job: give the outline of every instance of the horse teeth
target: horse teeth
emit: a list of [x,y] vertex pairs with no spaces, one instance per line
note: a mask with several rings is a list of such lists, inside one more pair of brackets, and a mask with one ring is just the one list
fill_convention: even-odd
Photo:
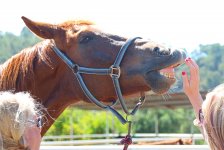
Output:
[[161,76],[162,75],[168,78],[173,79],[174,79],[174,76],[168,73],[165,73],[161,72]]

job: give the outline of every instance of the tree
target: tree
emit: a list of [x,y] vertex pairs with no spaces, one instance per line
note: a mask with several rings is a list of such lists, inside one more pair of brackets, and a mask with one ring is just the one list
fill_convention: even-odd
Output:
[[1,32],[0,37],[0,63],[2,63],[7,60],[7,59],[13,55],[14,55],[23,49],[27,47],[29,47],[35,44],[41,40],[34,36],[25,26],[21,32],[20,36],[17,36],[13,34],[8,32],[4,33]]
[[224,81],[224,46],[222,46],[219,44],[214,44],[210,45],[200,45],[200,50],[204,55],[204,57],[199,58],[197,61],[198,64],[200,68],[201,86],[202,89],[204,90],[208,90],[212,89],[216,86],[220,84]]

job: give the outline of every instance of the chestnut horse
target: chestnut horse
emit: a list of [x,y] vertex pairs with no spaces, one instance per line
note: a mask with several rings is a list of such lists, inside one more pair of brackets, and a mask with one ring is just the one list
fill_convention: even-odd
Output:
[[[47,115],[48,123],[43,127],[42,134],[43,136],[54,121],[51,117],[56,118],[70,105],[82,100],[90,103],[88,92],[98,100],[102,102],[114,102],[117,98],[117,94],[122,91],[123,97],[142,92],[151,91],[160,94],[166,93],[175,81],[174,74],[174,68],[183,62],[185,55],[183,51],[179,50],[172,50],[162,45],[152,41],[139,38],[135,38],[127,42],[127,38],[105,33],[98,29],[94,24],[89,21],[75,20],[77,21],[69,21],[59,24],[52,24],[40,22],[36,22],[24,17],[21,17],[27,26],[34,34],[46,40],[44,40],[30,48],[27,48],[12,57],[0,66],[0,91],[12,90],[16,92],[21,91],[28,91],[41,103],[47,108],[49,115]],[[118,80],[111,80],[111,77],[119,78],[119,83],[118,91],[114,87],[113,82],[118,82]],[[88,74],[77,73],[79,68]],[[87,92],[82,89],[86,87],[89,88]],[[98,72],[100,75],[95,74],[90,72]],[[83,87],[81,82],[86,82]],[[113,63],[117,60],[117,64]],[[100,72],[97,68],[101,69]]]

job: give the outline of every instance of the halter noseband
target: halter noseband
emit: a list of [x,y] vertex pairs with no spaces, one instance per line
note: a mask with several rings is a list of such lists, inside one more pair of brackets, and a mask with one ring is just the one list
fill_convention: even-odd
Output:
[[[120,66],[120,65],[125,53],[130,45],[137,39],[140,39],[140,37],[134,37],[136,38],[131,38],[126,41],[119,51],[119,52],[113,65],[109,68],[104,69],[100,68],[91,68],[81,67],[77,64],[76,64],[67,56],[59,49],[54,45],[53,47],[52,47],[54,51],[67,65],[73,72],[77,79],[83,91],[90,101],[102,108],[110,111],[119,119],[122,124],[125,124],[131,121],[129,121],[127,116],[135,114],[139,108],[143,103],[145,99],[145,97],[143,94],[140,98],[139,101],[131,112],[129,112],[125,102],[123,98],[119,82],[119,78],[121,73]],[[116,99],[115,102],[111,105],[106,105],[101,102],[93,96],[87,87],[81,75],[82,74],[87,74],[106,75],[110,75],[112,79],[114,86],[116,94],[124,112],[127,114],[126,118],[123,117],[118,111],[113,108],[113,106],[117,101]]]

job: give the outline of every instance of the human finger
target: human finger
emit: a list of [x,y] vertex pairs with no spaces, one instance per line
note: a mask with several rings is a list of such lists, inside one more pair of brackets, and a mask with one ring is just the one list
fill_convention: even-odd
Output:
[[182,73],[183,85],[183,89],[186,91],[188,89],[190,84],[188,78],[187,74],[184,70]]
[[185,60],[186,64],[189,68],[190,72],[190,76],[191,80],[198,80],[199,78],[199,72],[198,67],[194,60],[189,58]]
[[186,62],[189,63],[194,66],[195,71],[198,72],[199,72],[199,67],[194,59],[188,58],[187,57]]

